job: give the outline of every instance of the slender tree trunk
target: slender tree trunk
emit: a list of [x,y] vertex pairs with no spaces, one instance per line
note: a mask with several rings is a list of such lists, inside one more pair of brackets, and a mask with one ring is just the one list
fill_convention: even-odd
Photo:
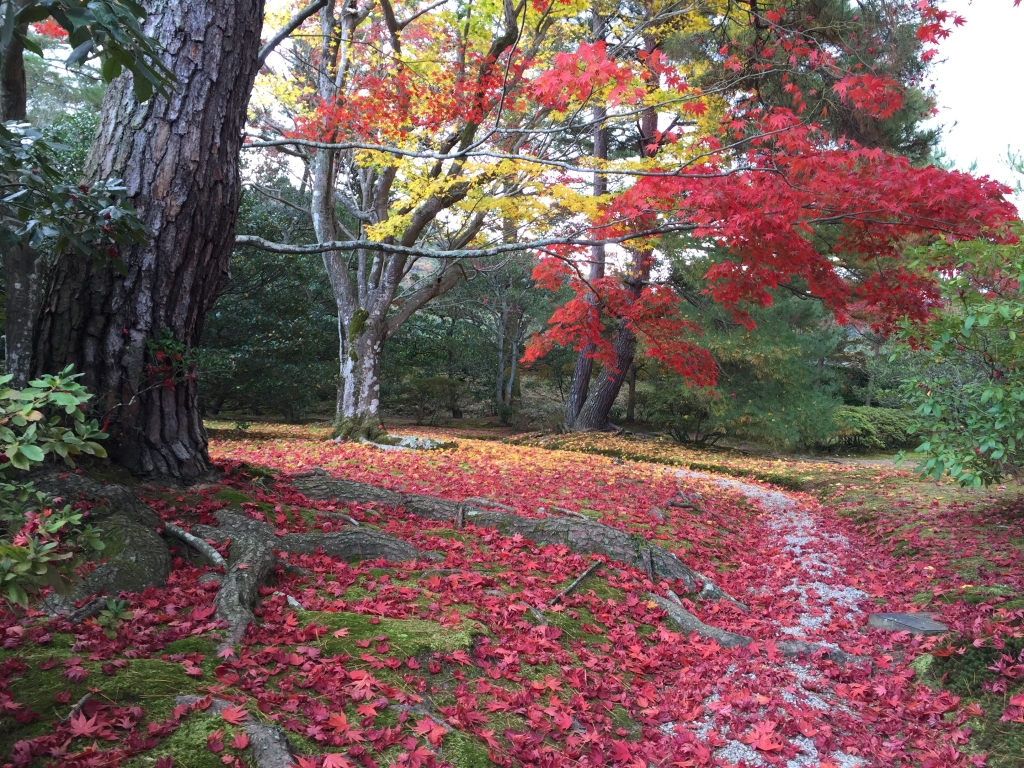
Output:
[[637,376],[637,366],[635,362],[630,366],[628,381],[628,395],[626,415],[626,422],[632,424],[635,420],[636,386]]
[[[13,375],[11,386],[22,389],[31,377],[31,362],[32,344],[40,300],[40,268],[39,255],[24,238],[21,243],[11,248],[4,256],[5,296],[5,359],[6,372]],[[18,37],[13,37],[5,50],[0,53],[0,121],[24,121],[27,116],[27,87],[23,47]],[[17,8],[23,7],[24,3],[19,1]]]
[[635,355],[636,337],[632,330],[624,323],[620,323],[616,335],[614,346],[616,354],[616,370],[603,369],[577,418],[574,430],[580,432],[604,430],[609,428],[609,413],[618,395]]
[[[609,414],[635,357],[636,335],[627,323],[620,320],[614,344],[616,363],[613,369],[603,368],[599,375],[596,388],[590,392],[575,421],[570,427],[573,431],[595,431],[609,428]],[[633,251],[633,260],[627,285],[634,301],[639,297],[644,285],[650,278],[652,253],[650,249]],[[657,152],[657,147],[648,149],[655,141],[658,116],[654,108],[649,107],[644,109],[640,119],[639,152],[640,156],[650,156]],[[656,43],[653,38],[645,37],[645,50],[650,54],[656,49]],[[655,74],[651,83],[657,83],[658,79]]]
[[37,252],[24,240],[8,250],[4,257],[5,283],[5,356],[6,372],[13,375],[10,385],[19,389],[25,387],[31,377],[31,369],[33,334],[40,305],[40,262]]
[[506,405],[503,395],[504,388],[505,362],[506,318],[506,307],[502,306],[499,313],[495,317],[495,327],[497,347],[497,363],[495,371],[495,399],[497,411],[501,414],[503,406]]
[[519,319],[520,326],[511,341],[510,369],[505,388],[505,400],[507,405],[511,405],[514,397],[517,393],[516,380],[518,357],[518,353],[524,334],[524,330],[522,316]]
[[176,76],[167,93],[141,105],[133,96],[129,74],[115,79],[104,99],[100,128],[85,171],[89,181],[115,176],[124,178],[132,202],[153,235],[150,243],[121,251],[127,275],[68,253],[58,258],[45,297],[37,336],[35,372],[54,371],[71,364],[84,374],[83,382],[99,393],[98,408],[110,418],[111,452],[117,461],[133,471],[191,478],[209,467],[206,433],[201,421],[190,348],[199,341],[205,314],[228,279],[240,190],[238,159],[250,90],[256,73],[263,14],[263,0],[154,0],[146,4],[149,16],[144,30],[162,45],[164,62]]
[[[593,345],[586,345],[578,352],[566,402],[564,425],[566,429],[574,429],[577,418],[588,397],[593,368]],[[608,111],[603,107],[597,107],[592,110],[594,123],[593,140],[593,156],[597,159],[605,161],[608,157],[608,133],[604,123]],[[589,279],[591,283],[604,277],[606,257],[604,245],[591,246],[591,262],[589,272]],[[594,196],[598,197],[607,193],[608,188],[607,175],[595,173],[592,187]],[[603,39],[605,32],[604,18],[594,13],[593,24],[593,34],[595,41]]]

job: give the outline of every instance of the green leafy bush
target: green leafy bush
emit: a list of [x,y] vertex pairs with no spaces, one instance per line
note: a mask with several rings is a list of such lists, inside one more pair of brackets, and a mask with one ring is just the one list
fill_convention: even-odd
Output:
[[649,407],[652,422],[662,428],[677,442],[704,445],[712,445],[727,434],[721,422],[725,408],[722,398],[712,389],[687,386],[680,382],[664,382],[652,395]]
[[845,406],[838,408],[834,416],[836,427],[834,436],[817,444],[818,448],[837,448],[847,450],[899,450],[918,445],[919,440],[910,432],[914,429],[915,420],[911,413],[899,409],[877,408],[862,406]]
[[92,397],[68,368],[57,375],[40,377],[21,390],[6,387],[13,377],[9,375],[0,377],[0,553],[0,593],[12,602],[27,606],[29,594],[47,585],[60,592],[66,592],[75,550],[84,546],[102,549],[97,532],[82,523],[82,515],[67,506],[55,508],[49,498],[24,479],[23,474],[46,459],[51,454],[61,457],[70,468],[75,466],[73,457],[84,454],[105,457],[105,450],[97,441],[106,437],[95,420],[87,420],[83,407]]
[[982,240],[959,243],[940,242],[918,254],[923,265],[940,271],[943,306],[926,327],[905,326],[901,336],[910,351],[926,352],[930,365],[904,381],[901,392],[920,422],[919,471],[938,479],[947,473],[964,486],[979,486],[999,481],[1004,475],[1020,476],[1024,460],[1024,336],[1019,332],[1024,315],[1024,248],[1020,244],[998,245]]
[[454,419],[462,416],[462,402],[468,392],[468,387],[464,382],[442,376],[412,380],[403,397],[404,402],[415,411],[417,424],[428,422],[432,425],[436,425],[443,409],[448,410]]

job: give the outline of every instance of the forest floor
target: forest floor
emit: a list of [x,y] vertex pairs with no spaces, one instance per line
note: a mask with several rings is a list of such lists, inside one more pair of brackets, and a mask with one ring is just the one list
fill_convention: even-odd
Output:
[[[188,490],[141,486],[136,490],[164,519],[186,528],[208,524],[224,509],[272,524],[279,534],[350,529],[342,515],[416,546],[425,556],[402,562],[344,562],[321,555],[285,555],[255,610],[257,622],[237,647],[220,647],[225,625],[214,617],[218,568],[202,563],[180,544],[167,586],[147,588],[82,624],[9,609],[0,616],[0,763],[16,765],[203,767],[264,764],[250,740],[256,726],[277,725],[287,736],[304,768],[387,765],[681,766],[1019,766],[1024,764],[1024,509],[1017,486],[970,491],[923,480],[887,465],[775,459],[732,452],[693,451],[664,441],[602,435],[527,435],[500,442],[490,430],[401,428],[401,432],[456,441],[444,451],[383,451],[368,445],[334,443],[316,426],[211,424],[211,453],[224,475]],[[484,498],[530,518],[569,514],[599,521],[669,550],[741,603],[707,600],[642,568],[473,525],[427,519],[384,504],[310,500],[295,487],[311,468],[392,490],[451,499]],[[866,627],[871,612],[920,612],[950,627],[943,636],[927,637]],[[707,636],[682,631],[664,606],[671,593],[706,624],[755,640],[729,649]],[[821,649],[792,658],[779,651],[792,639],[820,643]],[[598,560],[602,563],[571,594],[560,594]],[[830,648],[855,657],[838,664]]]

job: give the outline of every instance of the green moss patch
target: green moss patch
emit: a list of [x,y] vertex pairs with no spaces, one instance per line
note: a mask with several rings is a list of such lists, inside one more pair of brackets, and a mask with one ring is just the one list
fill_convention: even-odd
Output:
[[250,496],[233,489],[224,489],[215,494],[214,498],[218,500],[236,504],[246,503],[252,500]]
[[452,731],[443,739],[442,750],[443,757],[456,768],[487,768],[493,764],[489,758],[487,748],[478,741],[458,731]]
[[[44,645],[33,653],[21,655],[29,667],[25,674],[11,677],[10,688],[13,698],[43,717],[24,726],[11,719],[0,719],[0,756],[8,754],[16,741],[49,732],[52,720],[66,717],[75,703],[90,690],[96,689],[96,695],[122,706],[142,706],[149,721],[159,721],[169,716],[174,706],[174,697],[195,692],[203,681],[187,676],[181,664],[155,659],[135,659],[128,666],[112,675],[101,674],[100,664],[83,662],[83,666],[91,672],[81,684],[73,684],[63,676],[63,664],[46,671],[37,669],[39,662],[61,654],[49,652]],[[57,703],[56,695],[66,691],[70,693],[69,703]]]
[[984,711],[984,715],[968,720],[971,731],[970,751],[988,753],[987,765],[993,768],[1018,768],[1024,753],[1024,728],[1019,723],[1002,722],[1000,718],[1011,697],[1024,691],[1024,685],[1011,686],[1004,694],[992,694],[983,690],[983,683],[995,679],[997,673],[988,669],[1004,654],[1016,658],[1024,648],[1024,639],[1013,638],[1006,641],[1004,648],[966,646],[963,654],[955,653],[949,656],[922,655],[911,664],[919,680],[932,687],[941,686],[969,701],[976,702]]
[[[465,621],[457,628],[447,628],[436,622],[427,620],[380,618],[377,623],[372,623],[374,617],[368,615],[344,612],[299,611],[298,618],[307,626],[313,624],[326,627],[328,632],[319,643],[326,653],[333,654],[346,653],[357,656],[365,651],[355,646],[356,641],[372,639],[386,635],[390,649],[389,654],[409,657],[428,652],[451,652],[457,650],[467,650],[471,647],[474,636],[487,634],[486,628],[477,622]],[[333,633],[341,629],[348,629],[348,634],[336,639]]]
[[217,729],[225,733],[225,741],[230,739],[235,730],[219,716],[204,712],[196,712],[183,719],[180,726],[157,746],[127,763],[128,768],[152,768],[156,758],[167,756],[174,757],[174,767],[191,768],[223,768],[220,755],[212,752],[207,747],[207,737]]

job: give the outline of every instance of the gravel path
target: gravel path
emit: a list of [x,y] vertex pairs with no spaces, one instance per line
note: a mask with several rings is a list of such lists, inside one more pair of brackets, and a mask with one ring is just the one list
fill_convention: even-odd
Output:
[[[783,590],[791,595],[798,607],[793,626],[778,625],[779,634],[798,640],[812,640],[830,645],[816,634],[837,618],[864,621],[859,605],[868,597],[864,592],[844,584],[844,572],[835,553],[850,549],[850,544],[842,535],[821,530],[812,515],[783,493],[733,479],[708,475],[687,470],[675,470],[679,478],[709,480],[724,490],[741,493],[760,507],[766,515],[763,520],[766,548],[776,553],[766,565],[796,566],[796,574]],[[813,709],[821,712],[838,711],[849,713],[839,698],[827,686],[822,687],[816,669],[803,663],[786,660],[779,663],[781,675],[774,687],[779,698],[798,709]],[[868,765],[862,759],[837,751],[827,755],[820,755],[812,738],[797,736],[791,739],[800,752],[782,764],[789,768],[817,768],[823,760],[829,760],[839,768],[857,768]],[[761,752],[738,740],[728,739],[713,754],[727,764],[768,765]],[[715,726],[715,714],[708,714],[703,719],[687,725],[702,741]],[[703,703],[713,712],[720,697],[718,692]],[[779,715],[762,707],[762,714],[766,718]],[[722,680],[736,683],[728,673]],[[745,595],[732,595],[743,602]]]

